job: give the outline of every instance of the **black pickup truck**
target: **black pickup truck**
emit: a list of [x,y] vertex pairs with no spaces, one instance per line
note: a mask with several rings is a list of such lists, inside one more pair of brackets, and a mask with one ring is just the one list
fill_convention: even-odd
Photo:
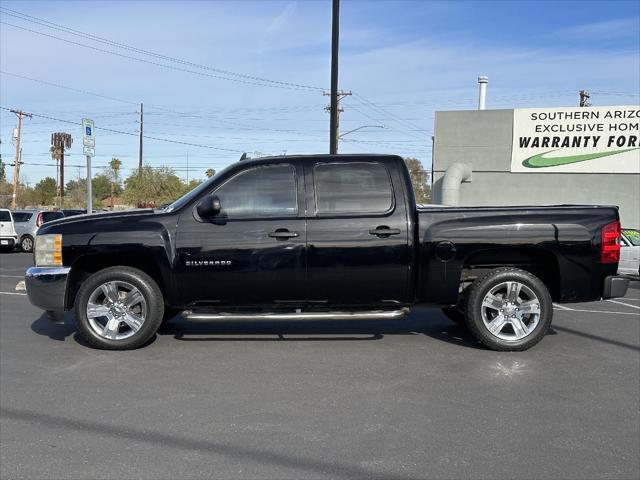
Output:
[[481,342],[495,350],[525,350],[540,341],[551,324],[554,302],[581,302],[626,295],[628,281],[616,275],[620,246],[620,224],[616,206],[468,207],[416,206],[409,174],[401,157],[384,155],[320,155],[276,157],[237,162],[162,210],[136,210],[77,216],[42,225],[35,240],[35,265],[26,272],[26,286],[30,301],[58,319],[62,311],[74,308],[78,330],[92,347],[108,349],[130,349],[145,345],[163,322],[180,312],[185,319],[197,321],[235,320],[402,319],[413,305],[441,305],[450,318],[466,325]]

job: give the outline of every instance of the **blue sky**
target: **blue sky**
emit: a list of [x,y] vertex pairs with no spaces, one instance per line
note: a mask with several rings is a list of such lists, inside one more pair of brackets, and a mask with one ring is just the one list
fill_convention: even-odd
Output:
[[[75,137],[67,159],[66,180],[84,175],[80,126],[59,121],[78,122],[84,117],[94,118],[97,126],[130,134],[96,129],[95,174],[113,157],[122,159],[126,174],[138,164],[137,102],[145,102],[145,135],[184,143],[145,139],[145,163],[172,166],[184,178],[202,178],[208,166],[218,170],[238,159],[242,152],[270,154],[319,153],[328,151],[328,114],[322,109],[329,99],[321,93],[330,83],[331,1],[262,2],[110,2],[2,1],[0,6],[34,17],[27,21],[3,9],[0,18],[0,79],[0,104],[61,120],[36,117],[24,123],[22,178],[31,184],[56,172],[48,152],[51,131],[67,131]],[[579,89],[591,90],[593,105],[634,105],[640,101],[640,1],[556,2],[511,2],[341,1],[340,87],[355,94],[345,99],[340,131],[369,126],[347,135],[339,146],[342,153],[376,152],[418,157],[429,168],[435,110],[474,109],[477,104],[477,75],[489,75],[487,108],[502,108],[577,105]],[[138,48],[208,67],[264,79],[320,88],[272,88],[276,84],[162,60],[111,45],[107,46],[37,23],[43,20]],[[11,139],[16,117],[3,109],[0,115],[1,152],[4,163],[12,163],[15,151]],[[71,41],[116,52],[119,56],[68,43]],[[107,99],[46,84],[41,81],[113,98]],[[135,61],[125,55],[172,67]]]

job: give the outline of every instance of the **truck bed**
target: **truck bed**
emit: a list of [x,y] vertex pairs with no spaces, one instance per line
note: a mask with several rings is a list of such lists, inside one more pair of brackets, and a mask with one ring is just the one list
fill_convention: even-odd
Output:
[[471,279],[484,269],[507,265],[520,266],[534,265],[543,279],[547,278],[554,301],[566,302],[591,300],[601,298],[604,277],[616,274],[616,265],[599,263],[600,228],[606,224],[619,219],[618,208],[613,206],[577,205],[552,205],[548,206],[487,206],[469,207],[417,206],[417,239],[419,262],[417,271],[418,301],[433,303],[456,303],[458,299],[458,285],[461,279]]

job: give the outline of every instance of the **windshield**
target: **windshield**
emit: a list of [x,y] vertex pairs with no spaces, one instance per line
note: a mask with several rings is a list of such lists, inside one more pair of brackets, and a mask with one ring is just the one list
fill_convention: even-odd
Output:
[[623,234],[630,243],[634,246],[640,246],[640,232],[639,230],[631,229],[623,229],[622,232]]
[[163,211],[170,212],[180,208],[199,196],[210,187],[214,179],[218,177],[218,174],[216,174],[187,193],[166,207]]

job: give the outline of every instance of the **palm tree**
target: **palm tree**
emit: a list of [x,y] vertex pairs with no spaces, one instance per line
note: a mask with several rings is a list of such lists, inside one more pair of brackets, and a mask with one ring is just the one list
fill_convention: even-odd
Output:
[[205,175],[209,178],[213,177],[215,174],[216,173],[214,169],[212,168],[210,168],[206,170]]
[[111,180],[111,210],[113,210],[114,204],[114,199],[115,186],[120,184],[119,172],[121,167],[122,163],[118,158],[114,158],[109,162],[108,173]]

